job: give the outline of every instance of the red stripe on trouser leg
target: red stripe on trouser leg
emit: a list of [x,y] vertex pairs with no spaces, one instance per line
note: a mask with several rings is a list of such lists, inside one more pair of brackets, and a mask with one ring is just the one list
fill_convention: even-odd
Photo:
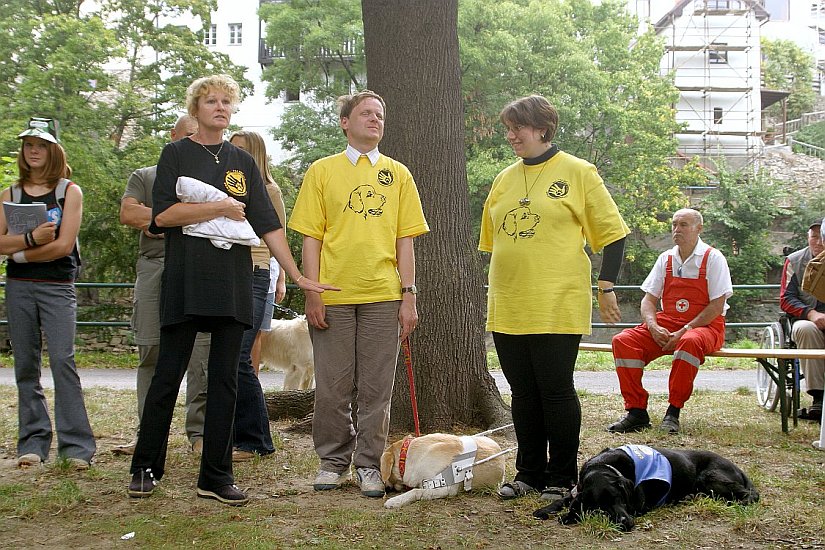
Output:
[[644,370],[640,368],[633,368],[617,367],[616,370],[619,380],[621,392],[623,396],[625,411],[634,408],[646,409],[648,401],[648,393],[643,387],[641,382]]

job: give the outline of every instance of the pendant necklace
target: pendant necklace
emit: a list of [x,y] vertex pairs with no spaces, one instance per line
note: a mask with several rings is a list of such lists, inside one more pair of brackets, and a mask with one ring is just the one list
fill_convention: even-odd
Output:
[[525,190],[525,197],[519,200],[519,205],[523,207],[530,206],[531,202],[529,195],[533,188],[539,180],[548,161],[545,161],[539,173],[535,179],[530,187],[527,186],[526,169],[524,163],[522,163],[522,167],[524,180]]
[[214,157],[216,165],[220,163],[219,155],[224,145],[225,141],[222,140],[221,144],[217,152],[215,153],[208,149],[205,145],[201,143],[196,141],[200,146],[212,156]]

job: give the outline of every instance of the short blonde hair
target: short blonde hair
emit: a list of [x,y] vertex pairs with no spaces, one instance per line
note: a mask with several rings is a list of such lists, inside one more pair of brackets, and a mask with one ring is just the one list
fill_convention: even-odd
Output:
[[237,82],[230,76],[222,74],[198,78],[187,87],[186,98],[186,105],[188,114],[194,117],[197,112],[198,102],[199,98],[205,96],[212,90],[219,90],[226,93],[229,97],[234,111],[237,106],[240,102],[240,88]]
[[[386,118],[386,104],[382,97],[378,94],[370,90],[363,90],[363,91],[350,95],[339,96],[337,99],[337,103],[339,110],[339,119],[349,118],[354,108],[363,101],[370,98],[376,99],[381,105]],[[342,129],[344,135],[347,135],[347,131]]]

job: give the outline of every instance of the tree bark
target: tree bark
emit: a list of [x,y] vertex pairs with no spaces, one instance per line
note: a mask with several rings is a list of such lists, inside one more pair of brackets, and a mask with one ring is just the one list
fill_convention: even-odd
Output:
[[[419,326],[411,338],[413,371],[422,431],[448,431],[457,424],[484,428],[509,422],[511,416],[487,370],[484,342],[485,291],[477,237],[471,233],[464,139],[464,108],[461,90],[457,24],[457,0],[362,0],[368,87],[383,96],[387,104],[385,136],[380,146],[382,152],[406,164],[416,180],[432,233],[416,239]],[[397,371],[392,410],[393,429],[413,429],[410,389],[402,355]]]
[[312,413],[314,406],[314,390],[295,390],[293,391],[278,391],[265,394],[265,398],[269,420],[275,420],[303,418]]

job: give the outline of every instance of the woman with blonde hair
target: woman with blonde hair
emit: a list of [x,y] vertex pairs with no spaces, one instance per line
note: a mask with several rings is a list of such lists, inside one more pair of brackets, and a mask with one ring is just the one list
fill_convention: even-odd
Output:
[[72,176],[64,151],[58,140],[57,120],[33,117],[25,131],[19,135],[22,145],[17,160],[19,175],[18,182],[0,195],[0,200],[23,204],[45,203],[47,221],[28,231],[15,228],[15,219],[8,220],[0,209],[0,254],[9,255],[6,276],[6,304],[18,394],[18,468],[39,464],[47,459],[53,435],[46,399],[40,382],[42,341],[41,332],[46,338],[50,363],[55,389],[54,409],[58,456],[67,459],[74,469],[87,469],[96,450],[95,440],[84,403],[81,385],[74,360],[74,344],[76,325],[76,296],[74,283],[78,275],[80,261],[76,243],[82,217],[83,196],[79,187],[68,179]]
[[[257,455],[267,455],[274,451],[266,405],[262,388],[257,376],[259,357],[255,357],[254,347],[259,341],[260,330],[265,326],[268,331],[271,322],[276,292],[272,292],[271,306],[269,292],[274,280],[280,300],[285,292],[284,274],[276,262],[270,262],[271,254],[265,244],[251,248],[253,269],[253,324],[243,333],[238,370],[238,396],[235,412],[233,461],[243,461],[252,459]],[[285,208],[281,192],[270,172],[263,138],[257,132],[239,131],[230,135],[229,142],[252,156],[261,173],[268,196],[280,220],[285,223]]]
[[[237,368],[243,332],[252,325],[252,266],[249,246],[234,244],[228,248],[218,248],[209,239],[184,234],[183,226],[224,217],[238,221],[247,220],[298,286],[312,293],[334,288],[303,277],[292,258],[282,226],[266,194],[259,170],[251,156],[222,139],[240,98],[239,86],[230,76],[217,75],[197,79],[188,87],[186,102],[189,114],[198,119],[198,131],[189,137],[167,144],[162,151],[153,188],[153,218],[148,231],[165,234],[166,253],[161,288],[161,330],[157,366],[147,395],[131,469],[132,479],[128,488],[129,497],[149,497],[164,473],[169,430],[179,389],[198,332],[211,332],[203,447],[196,495],[231,505],[244,505],[249,499],[234,484],[232,464],[232,430],[237,388]],[[221,191],[227,198],[213,202],[194,203],[180,201],[175,186],[181,177],[196,179]]]

